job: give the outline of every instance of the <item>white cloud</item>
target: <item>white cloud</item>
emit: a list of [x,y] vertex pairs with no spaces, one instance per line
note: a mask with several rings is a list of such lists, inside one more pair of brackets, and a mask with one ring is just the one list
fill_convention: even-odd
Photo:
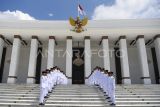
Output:
[[113,19],[128,19],[145,18],[160,18],[160,1],[156,0],[116,0],[114,4],[110,6],[105,6],[107,5],[102,4],[96,7],[92,16],[92,19],[95,20]]
[[51,17],[54,15],[51,13],[47,14]]
[[8,11],[2,11],[4,12],[0,11],[0,20],[37,20],[35,18],[26,13],[22,13],[24,12],[18,10],[14,11],[6,10]]

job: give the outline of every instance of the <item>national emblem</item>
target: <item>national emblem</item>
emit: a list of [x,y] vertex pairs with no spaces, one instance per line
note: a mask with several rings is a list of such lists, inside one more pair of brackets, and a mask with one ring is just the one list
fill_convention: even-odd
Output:
[[79,33],[83,32],[84,30],[83,26],[84,26],[88,23],[88,19],[86,16],[85,18],[81,20],[80,17],[76,17],[78,18],[75,20],[71,17],[69,19],[70,24],[75,27],[74,28],[72,31]]

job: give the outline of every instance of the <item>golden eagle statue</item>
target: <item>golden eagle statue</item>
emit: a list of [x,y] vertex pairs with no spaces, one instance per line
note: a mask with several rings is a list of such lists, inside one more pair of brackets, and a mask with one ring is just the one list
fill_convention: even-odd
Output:
[[78,18],[75,20],[71,17],[69,19],[70,24],[75,27],[74,28],[72,31],[79,33],[83,32],[84,31],[83,26],[84,26],[88,23],[88,19],[86,16],[85,18],[81,20],[80,17],[76,17]]

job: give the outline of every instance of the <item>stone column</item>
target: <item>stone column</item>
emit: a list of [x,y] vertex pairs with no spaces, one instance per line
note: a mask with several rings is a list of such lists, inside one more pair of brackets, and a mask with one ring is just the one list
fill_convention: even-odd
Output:
[[4,45],[4,39],[3,35],[0,35],[0,66],[1,68],[1,63],[3,51]]
[[91,47],[90,38],[91,37],[87,36],[84,38],[85,40],[84,39],[85,43],[84,52],[85,64],[85,77],[88,77],[91,73]]
[[125,84],[131,84],[130,74],[129,69],[128,54],[127,47],[126,36],[120,36],[119,41],[120,55],[121,66],[122,76],[122,83]]
[[53,67],[54,65],[54,57],[55,43],[55,37],[53,36],[49,36],[48,47],[48,56],[47,65],[47,69],[49,69]]
[[154,42],[156,53],[157,60],[159,73],[159,83],[160,81],[160,34],[156,35],[154,38]]
[[140,35],[135,39],[137,40],[136,44],[138,49],[139,59],[141,69],[142,75],[141,79],[142,79],[144,84],[151,84],[151,81],[149,71],[148,63],[146,49],[145,44],[144,35]]
[[110,71],[110,62],[109,49],[109,45],[108,36],[103,36],[102,39],[102,44],[103,54],[104,68],[109,71]]
[[12,46],[11,60],[10,65],[9,74],[8,78],[7,83],[16,83],[17,77],[18,68],[19,64],[20,51],[21,45],[21,37],[18,35],[14,35],[13,48]]
[[[68,36],[66,42],[66,76],[70,78],[71,76],[72,78],[72,36]],[[71,79],[69,79],[69,83],[71,84]]]
[[32,36],[31,43],[30,52],[29,63],[28,72],[27,83],[35,83],[36,70],[37,58],[38,54],[37,56],[38,46],[38,37],[36,36]]

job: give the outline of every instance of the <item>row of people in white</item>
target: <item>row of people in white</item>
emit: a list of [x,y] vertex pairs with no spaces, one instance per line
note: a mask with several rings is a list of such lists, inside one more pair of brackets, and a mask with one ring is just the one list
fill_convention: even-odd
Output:
[[40,94],[39,103],[40,105],[44,105],[45,99],[46,98],[48,98],[48,93],[51,93],[55,86],[59,84],[67,85],[66,84],[68,83],[68,79],[67,78],[63,72],[64,71],[62,71],[57,67],[52,67],[54,68],[49,69],[51,70],[47,69],[46,70],[42,72],[40,87]]
[[111,105],[115,105],[115,78],[113,76],[113,72],[108,72],[108,70],[101,69],[100,67],[96,67],[92,72],[88,80],[88,84],[91,85],[98,85],[103,91],[106,95],[107,97],[108,95],[107,99],[110,99],[109,102],[112,102]]

